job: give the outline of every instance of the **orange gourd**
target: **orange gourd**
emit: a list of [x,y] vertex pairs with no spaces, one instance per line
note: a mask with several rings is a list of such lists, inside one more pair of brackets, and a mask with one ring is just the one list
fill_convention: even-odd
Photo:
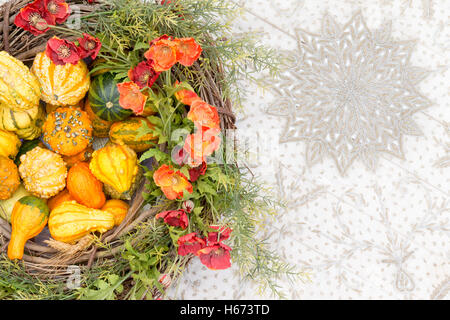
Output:
[[57,195],[48,200],[47,204],[49,208],[50,212],[51,211],[64,202],[68,201],[72,201],[76,200],[72,197],[67,189],[65,189]]
[[93,130],[91,121],[88,116],[87,113],[79,109],[67,107],[68,108],[59,108],[48,115],[43,127],[43,141],[52,148],[52,150],[62,155],[71,156],[78,154],[87,148],[93,142],[92,133]]
[[89,168],[89,164],[85,162],[79,162],[72,167],[69,171],[67,179],[67,188],[71,196],[78,202],[90,208],[99,209],[105,204],[106,198],[103,192],[103,184],[94,176]]
[[22,197],[15,205],[11,217],[12,232],[10,242],[8,246],[8,256],[11,260],[23,258],[25,243],[30,239],[38,235],[44,228],[47,223],[49,214],[49,209],[43,200],[32,196]]
[[77,154],[72,156],[63,156],[63,160],[64,160],[68,168],[74,167],[73,166],[77,163],[82,162],[86,162],[90,161],[91,158],[94,151],[92,147],[88,147],[88,148]]
[[18,188],[20,184],[20,180],[17,166],[15,164],[12,160],[4,156],[0,156],[0,200],[5,200],[10,198]]
[[129,205],[125,202],[121,200],[111,199],[113,200],[108,200],[102,208],[103,209],[100,210],[109,212],[114,215],[115,224],[116,226],[120,225],[126,216],[128,212],[129,208]]

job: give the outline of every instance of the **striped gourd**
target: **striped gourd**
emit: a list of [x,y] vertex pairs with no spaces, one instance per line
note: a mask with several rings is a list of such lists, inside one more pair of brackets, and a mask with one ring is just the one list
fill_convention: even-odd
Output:
[[85,97],[90,85],[90,80],[89,71],[85,62],[81,60],[75,65],[70,63],[63,65],[55,65],[46,54],[44,51],[36,55],[31,71],[38,77],[42,93],[41,99],[47,103],[57,106],[75,106]]
[[85,110],[89,117],[92,123],[93,129],[93,135],[96,137],[100,137],[104,138],[109,136],[109,131],[112,124],[112,122],[106,121],[98,117],[91,109],[89,101],[87,99],[85,106]]
[[[120,122],[114,123],[111,127],[109,134],[111,141],[118,144],[124,144],[128,146],[137,152],[142,152],[148,150],[152,146],[151,142],[156,142],[158,138],[153,135],[151,131],[154,127],[146,118],[140,117],[132,117],[128,119]],[[141,134],[147,130],[145,129],[150,130],[145,134]]]
[[0,104],[9,108],[15,111],[24,111],[37,106],[39,103],[40,96],[41,94],[38,80],[22,62],[16,59],[4,51],[0,51]]
[[89,101],[92,111],[99,117],[104,120],[112,122],[123,120],[132,115],[132,111],[122,108],[119,103],[119,99],[120,95],[117,88],[118,82],[114,79],[114,75],[111,73],[105,73],[100,75],[99,75],[93,79],[89,92]]
[[39,111],[39,107],[37,106],[25,111],[15,111],[9,108],[0,105],[0,129],[11,131],[15,131],[28,128],[33,124],[34,120],[38,117]]

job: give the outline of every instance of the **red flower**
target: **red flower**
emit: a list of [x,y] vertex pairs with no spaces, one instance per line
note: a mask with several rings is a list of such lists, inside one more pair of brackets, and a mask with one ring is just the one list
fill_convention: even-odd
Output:
[[[181,89],[175,93],[175,96],[178,101],[186,105],[192,106],[190,105],[194,104],[192,103],[198,100],[201,101],[201,98],[194,92],[190,90],[185,89]],[[180,82],[176,80],[175,87],[179,86]]]
[[37,0],[29,4],[20,10],[14,21],[16,26],[28,31],[35,35],[43,34],[48,30],[50,25],[55,25],[55,20],[53,16],[47,11],[43,7],[41,1],[43,0]]
[[90,56],[93,60],[96,59],[96,58],[100,51],[102,45],[99,39],[85,33],[83,33],[83,37],[77,39],[79,44],[78,50],[82,60],[83,59],[86,58]]
[[198,255],[199,250],[205,248],[206,244],[205,240],[197,236],[197,233],[194,232],[181,237],[178,240],[178,255],[183,256],[190,254]]
[[147,60],[153,61],[153,67],[156,72],[160,72],[169,70],[177,61],[177,46],[175,42],[171,40],[168,36],[165,35],[161,37],[150,42],[150,48],[144,55]]
[[207,163],[203,161],[201,165],[197,167],[191,168],[189,169],[190,181],[193,182],[197,181],[199,177],[205,175],[207,168]]
[[198,255],[202,264],[203,264],[207,267],[212,270],[223,270],[231,267],[231,259],[230,252],[232,249],[228,246],[222,243],[216,243],[216,244],[204,248],[198,251]]
[[158,219],[162,218],[166,224],[176,227],[181,227],[182,229],[186,229],[189,223],[189,221],[186,212],[183,210],[174,210],[172,211],[168,211],[162,212],[157,215],[156,214],[156,219]]
[[120,95],[119,102],[120,106],[125,109],[129,109],[133,111],[136,115],[142,114],[144,111],[147,98],[140,90],[139,86],[133,82],[125,82],[117,84],[117,87]]
[[172,161],[180,166],[182,166],[184,165],[186,161],[188,156],[185,150],[180,146],[175,146],[172,150],[172,154],[171,152],[172,157]]
[[74,43],[66,40],[57,38],[58,37],[53,37],[52,39],[48,40],[47,44],[46,51],[47,56],[51,59],[54,64],[59,65],[64,65],[70,63],[75,65],[79,62],[80,58],[77,48]]
[[211,226],[209,227],[218,230],[218,232],[209,232],[208,237],[208,243],[216,243],[224,241],[230,238],[230,235],[232,231],[233,230],[229,228],[224,226],[222,227],[215,226]]
[[141,89],[145,87],[151,87],[158,78],[161,72],[156,72],[153,67],[152,63],[148,61],[141,61],[136,67],[129,70],[128,75],[131,81],[137,84]]
[[71,12],[71,10],[68,4],[63,0],[44,0],[43,2],[44,8],[47,12],[53,16],[56,23],[61,24],[65,22],[69,16]]
[[184,66],[192,66],[195,61],[199,58],[202,52],[202,48],[196,42],[193,38],[178,38],[173,41],[177,44],[176,53],[177,61]]

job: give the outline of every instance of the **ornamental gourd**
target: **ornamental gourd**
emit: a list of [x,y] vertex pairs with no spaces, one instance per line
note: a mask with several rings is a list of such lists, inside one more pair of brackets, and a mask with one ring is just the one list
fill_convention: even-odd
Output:
[[15,133],[3,130],[0,130],[0,156],[8,157],[12,159],[18,154],[21,144],[20,140],[19,139]]
[[91,172],[101,181],[105,184],[105,191],[107,192],[108,188],[112,189],[115,194],[109,194],[115,198],[131,199],[134,185],[135,186],[138,179],[139,167],[136,154],[134,150],[125,145],[109,144],[104,147],[94,152],[90,165]]
[[47,203],[48,206],[50,211],[51,211],[61,204],[67,201],[72,201],[76,200],[72,197],[67,189],[65,189],[57,195],[49,199]]
[[96,137],[108,137],[110,128],[113,122],[103,120],[93,113],[92,109],[88,100],[87,99],[85,106],[85,110],[89,117],[92,123],[93,129],[93,135]]
[[18,188],[20,184],[20,180],[18,171],[17,167],[12,160],[4,156],[0,156],[0,200],[5,200],[10,198]]
[[127,214],[129,209],[129,205],[125,202],[121,200],[111,199],[113,200],[108,200],[104,205],[101,210],[106,211],[112,214],[113,214],[116,226],[120,225],[125,218]]
[[[151,143],[155,144],[159,139],[152,133],[154,126],[150,121],[145,118],[141,117],[132,117],[130,118],[113,124],[110,129],[109,135],[112,142],[119,144],[124,144],[128,146],[137,152],[142,152],[148,150],[152,145]],[[142,135],[141,132],[148,132]]]
[[17,166],[18,166],[21,164],[20,159],[20,157],[33,149],[38,146],[44,147],[43,146],[45,145],[39,140],[41,139],[35,139],[33,140],[27,140],[23,142],[16,157],[14,161]]
[[40,106],[35,106],[25,111],[15,111],[7,107],[0,105],[0,129],[10,131],[15,131],[28,128],[34,125],[35,121],[38,117],[40,113]]
[[70,194],[77,202],[90,208],[99,209],[105,204],[106,198],[103,192],[103,185],[91,172],[89,168],[89,164],[85,162],[79,162],[70,169],[67,178],[67,188]]
[[91,232],[98,232],[102,233],[114,228],[114,217],[110,212],[92,209],[72,201],[73,202],[64,202],[51,211],[48,223],[50,234],[55,240],[67,243],[71,243],[75,242]]
[[39,81],[41,87],[42,93],[41,99],[47,103],[58,106],[73,106],[78,104],[83,99],[90,87],[90,78],[88,69],[86,64],[82,59],[75,65],[68,63],[64,65],[55,65],[44,51],[35,56],[31,71],[35,74]]
[[15,204],[11,217],[12,232],[10,242],[8,246],[8,256],[11,260],[23,258],[25,243],[30,239],[38,235],[44,228],[47,223],[49,214],[49,209],[43,200],[32,196],[28,196],[21,199]]
[[95,115],[106,121],[114,122],[126,119],[134,113],[131,110],[125,109],[120,106],[119,101],[120,95],[117,86],[118,82],[112,73],[106,73],[99,75],[93,79],[92,84],[90,88],[88,97],[91,108]]
[[22,62],[16,59],[4,51],[0,51],[0,104],[14,111],[24,111],[36,107],[39,103],[41,93],[38,80]]
[[43,127],[43,142],[49,145],[52,150],[62,155],[71,156],[78,154],[87,148],[93,141],[92,135],[93,127],[87,113],[81,110],[67,107],[60,108],[48,115]]
[[72,167],[76,164],[80,162],[89,162],[92,157],[92,155],[94,151],[92,147],[89,147],[77,154],[72,156],[63,156],[63,160],[64,160],[68,168]]
[[24,184],[25,188],[32,194],[42,198],[47,199],[58,194],[58,193],[66,187],[67,168],[61,156],[49,150],[40,147],[36,147],[20,157],[21,163],[19,167],[19,172]]
[[42,126],[45,120],[45,113],[42,107],[39,107],[37,116],[36,117],[32,122],[29,127],[15,131],[18,136],[23,139],[28,140],[32,140],[37,138],[40,137],[42,130]]
[[26,196],[31,196],[31,194],[22,186],[24,185],[20,185],[18,189],[16,191],[9,199],[5,200],[0,200],[0,218],[1,218],[8,221],[9,223],[11,220],[11,215],[14,207],[17,201],[22,198]]

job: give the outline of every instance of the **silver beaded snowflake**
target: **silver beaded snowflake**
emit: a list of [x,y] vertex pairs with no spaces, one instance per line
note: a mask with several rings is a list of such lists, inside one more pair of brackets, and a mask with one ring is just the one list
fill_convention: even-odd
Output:
[[320,34],[313,34],[303,30],[297,30],[298,50],[288,53],[292,59],[289,67],[273,85],[275,100],[267,109],[268,114],[286,117],[287,123],[279,142],[306,141],[306,162],[310,166],[322,161],[325,156],[332,156],[341,174],[345,173],[354,160],[360,160],[370,169],[375,170],[380,153],[386,152],[403,159],[402,135],[422,135],[421,130],[412,118],[413,114],[430,106],[429,100],[418,92],[416,85],[429,74],[426,70],[410,65],[410,57],[415,45],[415,41],[392,41],[391,36],[391,23],[386,23],[373,33],[368,29],[361,13],[356,13],[344,27],[338,23],[328,14],[324,17]]

